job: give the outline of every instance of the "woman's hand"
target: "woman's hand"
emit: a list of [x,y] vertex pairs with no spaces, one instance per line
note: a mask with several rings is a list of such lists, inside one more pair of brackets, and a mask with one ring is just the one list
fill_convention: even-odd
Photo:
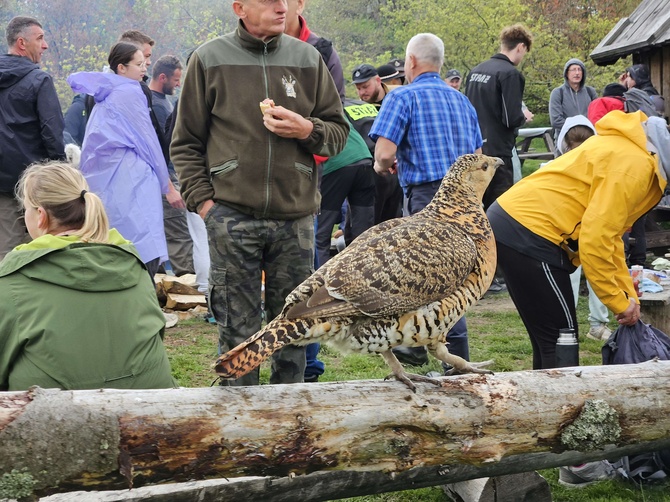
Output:
[[631,326],[635,324],[640,318],[640,305],[636,303],[634,299],[630,298],[629,301],[630,303],[628,308],[623,312],[615,316],[619,324]]
[[185,203],[180,193],[176,189],[172,183],[173,182],[169,182],[169,188],[167,193],[166,198],[168,202],[173,208],[180,209],[185,209],[186,207]]

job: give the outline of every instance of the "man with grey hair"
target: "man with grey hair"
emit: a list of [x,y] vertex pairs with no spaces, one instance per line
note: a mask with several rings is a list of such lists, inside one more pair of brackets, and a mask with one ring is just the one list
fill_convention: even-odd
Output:
[[[265,303],[268,320],[281,313],[286,296],[314,271],[314,215],[319,208],[318,177],[314,155],[333,157],[344,148],[349,130],[337,89],[322,57],[311,45],[284,34],[288,9],[286,0],[233,0],[232,7],[239,20],[236,31],[211,40],[196,49],[189,60],[171,146],[172,157],[189,211],[198,213],[206,223],[211,258],[209,303],[219,330],[219,348],[221,353],[229,351],[261,328],[261,276],[265,274]],[[287,346],[274,354],[270,383],[302,383],[305,369],[305,347]],[[258,385],[260,373],[256,370],[234,381],[231,385]]]
[[21,174],[29,164],[47,159],[57,160],[65,158],[63,137],[64,121],[57,95],[51,76],[42,70],[39,65],[43,52],[48,49],[41,24],[32,17],[17,16],[10,21],[6,29],[8,54],[0,56],[0,173],[0,260],[13,248],[28,238],[22,211],[14,195],[15,186]]
[[[396,89],[386,97],[369,134],[376,143],[374,169],[380,174],[398,172],[400,183],[405,193],[405,205],[410,215],[418,212],[428,204],[437,191],[442,180],[448,169],[462,154],[481,153],[482,139],[475,110],[466,97],[445,83],[440,76],[444,55],[444,44],[440,38],[430,33],[422,33],[413,37],[406,47],[405,74],[410,84]],[[447,334],[450,351],[468,360],[469,354],[465,318],[461,318]],[[394,348],[402,360],[421,364],[428,360],[424,347],[415,348]]]

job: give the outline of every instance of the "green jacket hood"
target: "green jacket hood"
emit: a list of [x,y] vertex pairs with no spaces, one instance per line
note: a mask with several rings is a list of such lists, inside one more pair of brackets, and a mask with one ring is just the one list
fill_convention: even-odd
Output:
[[132,273],[131,269],[146,270],[135,247],[115,230],[111,229],[108,244],[81,242],[79,236],[62,236],[46,235],[38,237],[29,243],[18,246],[0,262],[0,278],[16,273],[21,274],[31,279],[55,284],[69,289],[92,292],[120,291],[133,287],[145,276],[139,273]]

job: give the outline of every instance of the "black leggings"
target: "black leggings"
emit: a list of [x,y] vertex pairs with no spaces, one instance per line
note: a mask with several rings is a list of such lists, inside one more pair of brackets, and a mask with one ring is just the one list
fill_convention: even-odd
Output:
[[511,297],[529,334],[533,350],[533,369],[547,369],[556,367],[555,360],[555,348],[559,330],[563,328],[573,328],[578,335],[575,304],[569,271],[532,258],[497,242],[498,263],[501,268]]

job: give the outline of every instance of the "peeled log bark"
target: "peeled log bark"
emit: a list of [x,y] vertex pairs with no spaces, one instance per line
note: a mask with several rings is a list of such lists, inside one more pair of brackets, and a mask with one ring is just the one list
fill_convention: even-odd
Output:
[[229,483],[242,488],[240,500],[290,500],[314,485],[314,497],[299,500],[326,500],[342,496],[406,489],[555,466],[670,446],[670,362],[659,361],[635,365],[573,368],[443,378],[442,387],[419,383],[416,395],[399,382],[367,381],[317,384],[136,391],[64,391],[35,389],[28,392],[0,393],[0,474],[24,468],[35,477],[37,494],[80,489],[119,489],[164,481],[178,482],[215,477],[262,476],[266,479]]

